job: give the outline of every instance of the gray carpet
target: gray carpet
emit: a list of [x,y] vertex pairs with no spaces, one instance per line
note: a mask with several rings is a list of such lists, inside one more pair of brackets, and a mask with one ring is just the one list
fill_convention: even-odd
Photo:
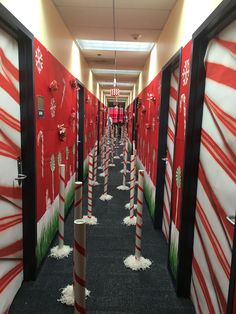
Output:
[[[124,267],[123,259],[134,252],[135,227],[128,227],[122,224],[123,218],[128,215],[128,210],[123,207],[129,200],[129,191],[119,191],[115,188],[122,183],[122,175],[118,172],[121,168],[120,160],[115,160],[117,168],[109,168],[109,184],[108,193],[113,195],[113,200],[106,202],[99,201],[99,197],[103,192],[103,186],[94,187],[93,206],[94,214],[98,219],[98,226],[87,226],[87,288],[92,292],[86,303],[87,313],[100,314],[104,313],[115,314],[149,314],[154,313],[167,314],[188,314],[195,313],[190,300],[177,298],[166,266],[167,252],[167,245],[163,235],[160,231],[154,230],[145,204],[144,207],[144,218],[142,248],[142,255],[153,261],[151,268],[145,271],[134,272]],[[22,287],[18,293],[10,309],[10,314],[37,313],[73,313],[73,308],[57,302],[60,297],[60,288],[72,283],[72,255],[71,257],[61,260],[57,260],[50,258],[46,258],[36,281],[23,283]],[[66,219],[65,234],[65,244],[73,244],[73,209]],[[87,197],[87,187],[84,186],[84,201]],[[88,202],[83,201],[84,213]],[[98,177],[98,182],[103,182],[103,178]],[[57,244],[56,238],[51,246]]]

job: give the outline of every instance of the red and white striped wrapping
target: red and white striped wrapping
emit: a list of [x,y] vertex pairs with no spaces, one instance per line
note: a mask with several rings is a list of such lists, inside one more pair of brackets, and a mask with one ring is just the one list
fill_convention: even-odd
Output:
[[63,247],[64,243],[64,216],[65,198],[65,166],[66,165],[63,164],[59,165],[59,175],[60,181],[59,200],[59,229],[58,231],[59,249]]
[[125,187],[126,183],[126,178],[127,168],[127,164],[128,148],[128,143],[126,140],[125,145],[124,155],[123,168],[123,184]]
[[168,242],[169,240],[169,234],[170,216],[171,196],[172,180],[173,174],[172,172],[173,168],[174,146],[175,141],[176,121],[177,102],[178,98],[178,91],[179,71],[179,67],[171,73],[170,91],[169,104],[168,122],[167,139],[167,153],[166,157],[167,159],[166,163],[165,178],[164,189],[163,216],[162,229]]
[[131,220],[134,216],[134,203],[135,187],[135,178],[134,174],[135,170],[134,166],[135,164],[135,156],[133,155],[131,155],[131,163],[130,180],[130,209],[129,207],[130,214],[130,218]]
[[82,196],[83,186],[82,188],[83,183],[80,181],[76,181],[75,184],[75,193],[74,210],[74,220],[83,218],[82,217]]
[[79,219],[74,221],[74,248],[73,263],[74,267],[73,272],[73,277],[74,299],[74,313],[78,313],[82,314],[86,313],[86,306],[85,302],[86,296],[86,224],[83,219]]
[[141,244],[142,230],[143,218],[142,220],[143,204],[143,194],[144,174],[144,170],[139,170],[138,179],[138,187],[137,206],[137,217],[136,226],[135,245],[135,257],[136,259],[140,259],[141,255]]
[[88,210],[87,214],[88,218],[91,218],[92,216],[92,205],[93,187],[93,158],[92,154],[89,154],[89,162],[88,179]]
[[96,141],[95,145],[94,160],[94,184],[96,183],[97,177],[97,162],[98,148],[98,142]]
[[196,214],[194,237],[192,270],[191,295],[197,313],[228,313],[227,305],[229,285],[233,237],[236,228],[228,222],[226,216],[235,214],[236,174],[236,147],[235,143],[236,133],[236,82],[235,78],[236,72],[236,21],[234,21],[209,42],[205,57],[205,65],[206,73],[201,136],[198,176],[197,198],[195,216]]
[[104,173],[105,171],[104,182],[104,194],[107,195],[108,187],[108,171],[109,155],[109,147],[107,144],[106,149],[106,154],[105,165],[105,169]]
[[121,137],[120,140],[122,144],[124,141],[124,125],[122,125],[121,128]]
[[102,167],[103,157],[102,159],[103,150],[104,140],[104,136],[102,136],[100,144],[100,166],[98,168],[99,170],[103,169]]

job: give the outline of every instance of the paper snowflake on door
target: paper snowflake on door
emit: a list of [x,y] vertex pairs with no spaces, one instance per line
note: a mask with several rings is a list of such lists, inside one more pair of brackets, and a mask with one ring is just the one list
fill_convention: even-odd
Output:
[[51,117],[54,118],[56,113],[56,103],[54,98],[51,98],[50,105],[50,107]]
[[35,63],[39,73],[40,75],[41,70],[42,72],[43,66],[43,56],[39,47],[36,49],[35,56]]
[[188,82],[190,71],[190,66],[189,59],[185,60],[185,61],[182,74],[182,80],[183,86],[186,86]]

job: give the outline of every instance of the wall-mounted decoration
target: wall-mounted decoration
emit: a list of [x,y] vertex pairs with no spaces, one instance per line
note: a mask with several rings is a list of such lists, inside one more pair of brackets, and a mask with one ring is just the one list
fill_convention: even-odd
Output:
[[38,114],[38,118],[43,118],[44,116],[44,97],[42,96],[37,96],[37,106]]
[[66,133],[66,129],[64,124],[58,124],[57,129],[58,127],[58,133],[60,141],[65,141]]
[[74,79],[72,80],[70,80],[70,84],[72,89],[78,91],[80,90],[79,84],[78,80]]
[[49,88],[50,91],[58,91],[59,87],[59,85],[57,81],[56,80],[52,80],[50,83]]

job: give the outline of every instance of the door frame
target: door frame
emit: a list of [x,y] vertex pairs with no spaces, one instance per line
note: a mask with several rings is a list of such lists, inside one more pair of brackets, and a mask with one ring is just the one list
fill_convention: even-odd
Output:
[[21,141],[22,169],[23,173],[27,175],[27,179],[22,182],[22,190],[23,230],[23,266],[24,280],[32,280],[36,278],[37,264],[36,255],[37,233],[37,222],[36,189],[36,164],[35,141],[35,134],[34,83],[34,35],[20,22],[0,3],[0,27],[16,39],[18,43],[19,53],[19,66],[20,96],[21,134]]
[[185,154],[185,158],[183,174],[182,200],[180,214],[181,216],[180,221],[178,258],[179,262],[177,271],[176,290],[178,296],[189,297],[192,273],[193,243],[194,237],[195,211],[197,187],[199,158],[201,135],[202,118],[203,112],[203,103],[205,87],[205,77],[204,58],[206,49],[209,41],[236,18],[236,4],[234,0],[223,0],[219,5],[205,21],[195,32],[192,37],[193,43],[190,84],[189,100],[186,129]]
[[78,181],[79,181],[83,182],[84,178],[83,176],[84,168],[84,114],[85,116],[84,109],[85,100],[84,97],[84,86],[83,84],[79,82],[79,89],[78,93],[79,103],[78,101],[79,109],[79,118],[78,125],[79,123],[78,138],[78,147],[77,145],[78,153]]
[[[155,201],[154,226],[157,229],[162,229],[163,212],[164,196],[165,172],[166,168],[166,164],[163,160],[163,158],[166,158],[167,140],[168,119],[169,109],[170,86],[171,76],[171,72],[177,67],[181,68],[181,57],[182,47],[177,52],[168,62],[164,67],[162,71],[161,95],[160,108],[159,128],[158,141],[157,169],[156,192]],[[178,82],[178,94],[177,103],[176,120],[177,118],[178,107],[179,99],[179,88],[180,84]],[[175,131],[177,124],[177,119],[176,121]],[[174,143],[174,151],[175,149],[175,141]]]

